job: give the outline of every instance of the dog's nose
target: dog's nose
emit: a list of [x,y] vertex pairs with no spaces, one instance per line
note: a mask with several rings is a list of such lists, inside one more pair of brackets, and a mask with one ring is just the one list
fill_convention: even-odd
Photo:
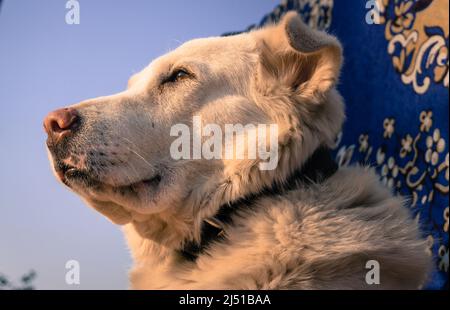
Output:
[[59,109],[52,112],[47,115],[44,121],[44,128],[52,142],[53,143],[57,143],[64,137],[72,133],[78,127],[80,122],[80,118],[76,110],[72,108],[62,108],[64,109]]

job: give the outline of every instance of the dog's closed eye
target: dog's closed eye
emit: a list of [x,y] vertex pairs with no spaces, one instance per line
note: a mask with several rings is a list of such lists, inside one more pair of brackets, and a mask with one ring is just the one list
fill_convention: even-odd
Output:
[[190,77],[191,75],[187,70],[180,68],[173,70],[171,74],[166,77],[162,82],[162,85],[169,83],[175,83],[183,79]]

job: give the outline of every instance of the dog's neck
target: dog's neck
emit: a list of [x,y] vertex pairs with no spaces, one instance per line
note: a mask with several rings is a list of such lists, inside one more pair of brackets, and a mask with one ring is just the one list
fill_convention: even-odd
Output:
[[235,201],[229,202],[220,206],[218,210],[214,216],[203,220],[200,240],[196,241],[186,240],[182,248],[178,250],[181,256],[189,260],[195,260],[212,242],[219,242],[226,237],[225,225],[232,225],[232,217],[241,210],[252,208],[254,204],[257,200],[265,197],[281,195],[285,192],[291,190],[301,187],[306,187],[312,184],[322,183],[336,172],[338,168],[337,164],[332,158],[329,149],[321,147],[312,154],[303,166],[293,172],[287,179],[282,182],[276,182],[257,193],[252,193]]
[[[250,192],[235,199],[223,202],[215,207],[213,213],[205,216],[188,216],[179,210],[151,216],[147,221],[139,223],[135,222],[126,229],[132,252],[139,252],[148,253],[148,247],[157,248],[165,256],[175,254],[183,259],[194,260],[213,242],[217,242],[226,237],[226,230],[224,226],[232,225],[232,217],[241,210],[252,208],[257,200],[267,197],[280,195],[287,191],[317,183],[321,183],[335,173],[337,165],[332,158],[328,149],[320,146],[305,160],[303,164],[280,181],[274,181],[259,190]],[[135,247],[129,239],[139,240]],[[135,258],[139,260],[147,256],[143,254]]]

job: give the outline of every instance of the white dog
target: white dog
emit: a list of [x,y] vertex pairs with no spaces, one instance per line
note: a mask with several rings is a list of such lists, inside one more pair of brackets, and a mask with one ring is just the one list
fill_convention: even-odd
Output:
[[[425,252],[425,245],[416,224],[411,218],[401,199],[382,186],[374,172],[363,167],[337,168],[326,151],[334,142],[344,120],[344,104],[335,87],[343,60],[341,46],[335,37],[307,28],[296,13],[288,13],[279,24],[235,36],[193,40],[158,59],[130,79],[128,89],[122,93],[93,99],[50,113],[43,123],[49,136],[47,143],[54,170],[58,178],[91,206],[117,224],[123,225],[135,264],[130,274],[131,288],[139,289],[417,289],[426,281],[431,259]],[[169,134],[175,123],[191,126],[196,115],[205,124],[216,124],[222,128],[227,124],[277,124],[277,168],[270,170],[259,169],[262,159],[172,159],[170,148],[175,138]],[[366,281],[368,260],[379,262],[379,281]]]

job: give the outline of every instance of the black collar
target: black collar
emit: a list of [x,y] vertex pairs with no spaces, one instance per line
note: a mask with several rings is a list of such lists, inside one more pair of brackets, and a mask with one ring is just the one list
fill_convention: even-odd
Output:
[[251,194],[232,202],[222,205],[216,215],[203,221],[201,235],[200,243],[189,241],[185,245],[179,252],[183,257],[191,261],[196,259],[211,243],[220,241],[225,238],[224,224],[230,224],[232,221],[232,217],[238,210],[246,208],[247,209],[252,207],[255,201],[264,196],[273,196],[280,195],[287,191],[312,184],[316,184],[321,183],[333,175],[337,171],[338,166],[331,156],[330,151],[326,148],[321,147],[317,149],[301,168],[297,170],[281,184],[276,182],[271,186],[265,188],[258,193]]

